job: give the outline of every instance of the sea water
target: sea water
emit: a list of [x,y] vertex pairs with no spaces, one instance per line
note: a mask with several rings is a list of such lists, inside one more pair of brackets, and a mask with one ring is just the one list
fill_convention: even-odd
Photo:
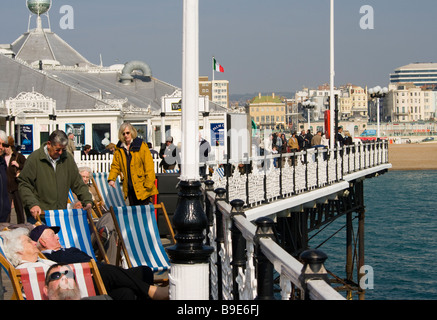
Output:
[[[367,288],[365,296],[365,300],[424,300],[437,299],[437,175],[437,171],[390,171],[382,175],[364,180],[365,214],[365,254],[366,278],[372,277],[364,284]],[[344,279],[345,273],[346,242],[345,237],[345,217],[341,217],[317,236],[309,241],[312,248],[322,243],[331,235],[338,232],[319,248],[329,256],[325,264],[328,269]],[[358,224],[355,218],[354,223],[354,236],[355,242]],[[354,268],[354,280],[358,279]]]

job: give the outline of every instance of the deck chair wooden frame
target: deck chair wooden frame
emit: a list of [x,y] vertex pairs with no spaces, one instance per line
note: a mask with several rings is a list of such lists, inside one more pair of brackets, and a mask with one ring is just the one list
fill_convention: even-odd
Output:
[[[121,251],[123,251],[127,266],[130,268],[134,266],[145,265],[151,268],[155,272],[167,271],[170,266],[167,255],[164,249],[160,238],[154,211],[155,204],[146,206],[137,206],[110,208],[111,213],[113,218],[116,231],[118,235],[119,247],[117,254],[117,265],[121,264]],[[138,213],[141,209],[147,207],[149,210],[147,216],[143,219]],[[124,213],[125,218],[120,222],[116,215]],[[130,243],[136,248],[129,248]],[[127,244],[126,239],[131,240]],[[134,229],[132,233],[129,232]]]
[[[79,209],[65,209],[61,210],[51,210],[45,211],[38,219],[40,222],[43,217],[47,226],[59,226],[61,229],[58,235],[60,239],[61,244],[68,247],[73,246],[83,251],[96,260],[98,260],[93,248],[91,241],[91,232],[94,234],[99,251],[99,258],[109,265],[109,261],[106,252],[101,241],[90,211]],[[75,227],[75,230],[71,229],[71,225]],[[68,221],[65,221],[67,215]]]
[[96,215],[97,214],[99,218],[103,216],[103,214],[101,210],[101,206],[106,205],[99,188],[98,187],[93,175],[91,175],[91,182],[95,189],[97,194],[98,200],[94,202],[97,211]]

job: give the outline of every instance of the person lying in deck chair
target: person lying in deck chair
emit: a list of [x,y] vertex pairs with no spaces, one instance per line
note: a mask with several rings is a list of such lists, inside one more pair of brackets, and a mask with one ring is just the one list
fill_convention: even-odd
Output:
[[45,285],[43,288],[45,294],[49,300],[112,300],[112,298],[107,295],[102,295],[90,297],[81,298],[81,294],[80,289],[75,276],[74,272],[71,267],[67,264],[54,264],[47,270],[45,278]]
[[[109,296],[115,300],[145,300],[149,299],[158,300],[165,300],[169,298],[169,294],[168,287],[157,286],[153,285],[153,273],[150,268],[144,266],[127,269],[104,263],[96,262],[103,281]],[[45,225],[41,225],[32,230],[29,236],[32,240],[36,242],[39,250],[50,260],[60,263],[75,263],[88,262],[91,258],[87,254],[76,248],[62,248],[56,233],[59,231],[59,227],[49,227]]]

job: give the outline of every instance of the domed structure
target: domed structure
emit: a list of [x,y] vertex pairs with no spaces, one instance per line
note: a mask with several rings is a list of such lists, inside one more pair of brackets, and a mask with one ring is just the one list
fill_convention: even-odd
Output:
[[51,0],[27,0],[27,6],[30,11],[38,16],[48,12],[51,6],[52,2]]

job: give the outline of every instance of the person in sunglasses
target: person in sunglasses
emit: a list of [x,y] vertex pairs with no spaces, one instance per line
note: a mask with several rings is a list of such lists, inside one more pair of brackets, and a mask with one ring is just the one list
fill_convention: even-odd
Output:
[[81,294],[79,286],[77,282],[75,274],[69,264],[58,263],[53,265],[47,270],[45,280],[45,286],[43,287],[43,291],[48,300],[112,300],[112,298],[107,295],[101,295],[81,298]]
[[[150,268],[143,266],[126,269],[117,266],[96,261],[101,277],[109,296],[115,300],[165,300],[169,299],[168,287],[157,286],[153,285],[153,273]],[[90,261],[92,258],[82,251],[76,248],[63,248],[60,243],[57,233],[61,229],[58,227],[49,227],[45,225],[41,225],[34,228],[29,234],[30,238],[37,243],[37,248],[43,253],[46,258],[59,263],[81,263]]]
[[152,196],[158,194],[158,190],[155,184],[155,173],[153,159],[147,144],[139,137],[136,129],[128,122],[124,122],[120,127],[118,136],[120,141],[117,144],[108,178],[108,182],[111,187],[115,187],[116,180],[119,174],[123,176],[123,191],[125,199],[129,199],[129,205],[149,205],[152,201]]
[[67,264],[54,264],[47,270],[45,280],[45,285],[43,288],[43,293],[47,296],[48,300],[80,300],[81,298],[80,290],[76,281],[75,275],[71,267]]

